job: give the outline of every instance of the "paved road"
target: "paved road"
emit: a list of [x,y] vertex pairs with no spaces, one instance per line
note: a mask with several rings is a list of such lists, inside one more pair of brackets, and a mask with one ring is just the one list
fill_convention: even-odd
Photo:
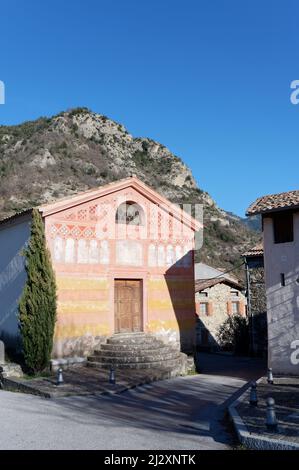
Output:
[[241,378],[248,381],[258,378],[265,374],[267,367],[267,361],[266,359],[243,357],[235,357],[225,354],[217,354],[199,353],[198,358],[199,367],[201,373],[211,375],[220,375],[228,377],[232,377]]
[[222,356],[213,357],[201,354],[202,366],[207,368],[207,373],[159,382],[126,392],[117,396],[85,397],[71,397],[52,400],[48,400],[25,394],[0,391],[0,420],[1,426],[0,449],[152,449],[227,449],[232,443],[232,437],[223,420],[224,410],[228,403],[248,379],[248,369],[252,370],[250,378],[256,375],[253,365],[244,364],[240,359],[231,358],[233,371],[239,370],[239,378],[222,375],[208,375],[215,360],[220,371],[222,362],[226,370],[228,360]]

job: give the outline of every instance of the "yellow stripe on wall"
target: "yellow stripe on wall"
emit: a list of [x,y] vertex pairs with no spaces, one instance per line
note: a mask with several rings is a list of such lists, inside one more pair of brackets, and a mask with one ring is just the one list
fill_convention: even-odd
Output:
[[152,298],[149,302],[149,309],[164,310],[166,309],[173,310],[173,308],[185,307],[186,308],[192,308],[194,305],[194,301],[189,299],[175,299],[172,303],[172,299],[154,299]]
[[167,291],[168,292],[177,292],[183,295],[184,294],[185,294],[185,296],[188,291],[188,295],[193,292],[194,288],[193,283],[188,280],[178,280],[166,282],[166,281],[162,279],[160,280],[149,280],[148,283],[148,291],[151,293],[159,292],[160,293]]
[[59,290],[65,290],[63,289],[72,290],[88,290],[109,289],[109,282],[107,278],[84,278],[68,277],[60,276],[56,278],[56,283]]
[[64,326],[57,325],[55,329],[55,340],[63,339],[67,339],[79,337],[89,334],[93,336],[110,335],[111,333],[108,325],[103,324],[93,325],[87,324],[79,326],[71,324],[73,325],[62,325]]
[[58,315],[63,314],[74,313],[72,314],[81,313],[97,313],[105,311],[105,312],[109,311],[109,302],[103,301],[78,301],[74,302],[57,302],[57,309]]

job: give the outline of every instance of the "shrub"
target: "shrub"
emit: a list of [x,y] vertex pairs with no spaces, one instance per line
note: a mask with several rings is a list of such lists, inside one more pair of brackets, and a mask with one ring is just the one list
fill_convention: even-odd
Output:
[[46,246],[44,227],[41,215],[37,210],[33,210],[30,241],[24,253],[26,264],[27,279],[19,304],[19,324],[22,340],[22,345],[25,365],[29,374],[34,374],[42,371],[48,366],[53,346],[53,340],[56,317],[56,290],[55,277],[52,266],[49,252]]
[[226,350],[232,350],[236,354],[248,354],[249,352],[250,337],[249,334],[249,326],[248,319],[239,315],[233,315],[228,317],[220,327],[219,327],[217,335],[218,340],[221,347]]
[[134,161],[136,165],[143,167],[147,167],[147,166],[150,162],[149,156],[148,155],[146,151],[142,151],[136,150],[133,155],[133,161]]
[[149,148],[149,143],[146,141],[142,141],[142,148],[144,152],[147,152]]
[[70,118],[71,117],[76,116],[83,114],[86,114],[92,112],[86,107],[76,107],[78,108],[71,109],[68,114]]

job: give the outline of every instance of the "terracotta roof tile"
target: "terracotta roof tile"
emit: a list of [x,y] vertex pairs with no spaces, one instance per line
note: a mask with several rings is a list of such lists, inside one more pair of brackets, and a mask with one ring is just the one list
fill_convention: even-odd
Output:
[[250,249],[244,253],[243,254],[244,257],[248,257],[263,256],[264,253],[263,242],[261,242],[254,247]]
[[234,288],[241,290],[243,289],[243,286],[236,282],[230,279],[223,277],[216,277],[218,278],[206,279],[200,279],[195,281],[195,292],[200,292],[215,285],[222,283],[226,284]]
[[257,199],[247,210],[246,215],[252,215],[286,209],[289,208],[299,208],[299,190],[294,190],[296,191],[291,191],[277,194],[264,196]]

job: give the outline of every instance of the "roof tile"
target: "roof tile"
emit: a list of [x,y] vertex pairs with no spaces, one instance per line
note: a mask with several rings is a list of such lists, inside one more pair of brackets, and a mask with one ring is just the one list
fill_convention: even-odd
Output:
[[239,284],[239,283],[225,277],[215,277],[217,278],[205,279],[199,279],[195,281],[195,292],[200,292],[206,289],[214,286],[221,283],[226,284],[234,288],[241,290],[243,289],[243,286]]
[[248,257],[263,256],[264,253],[263,242],[260,242],[260,243],[253,247],[254,248],[249,249],[244,253],[243,254],[244,257]]
[[289,208],[295,208],[299,207],[299,190],[294,190],[296,191],[291,191],[277,194],[269,195],[258,198],[247,210],[246,215],[252,215],[286,209]]

